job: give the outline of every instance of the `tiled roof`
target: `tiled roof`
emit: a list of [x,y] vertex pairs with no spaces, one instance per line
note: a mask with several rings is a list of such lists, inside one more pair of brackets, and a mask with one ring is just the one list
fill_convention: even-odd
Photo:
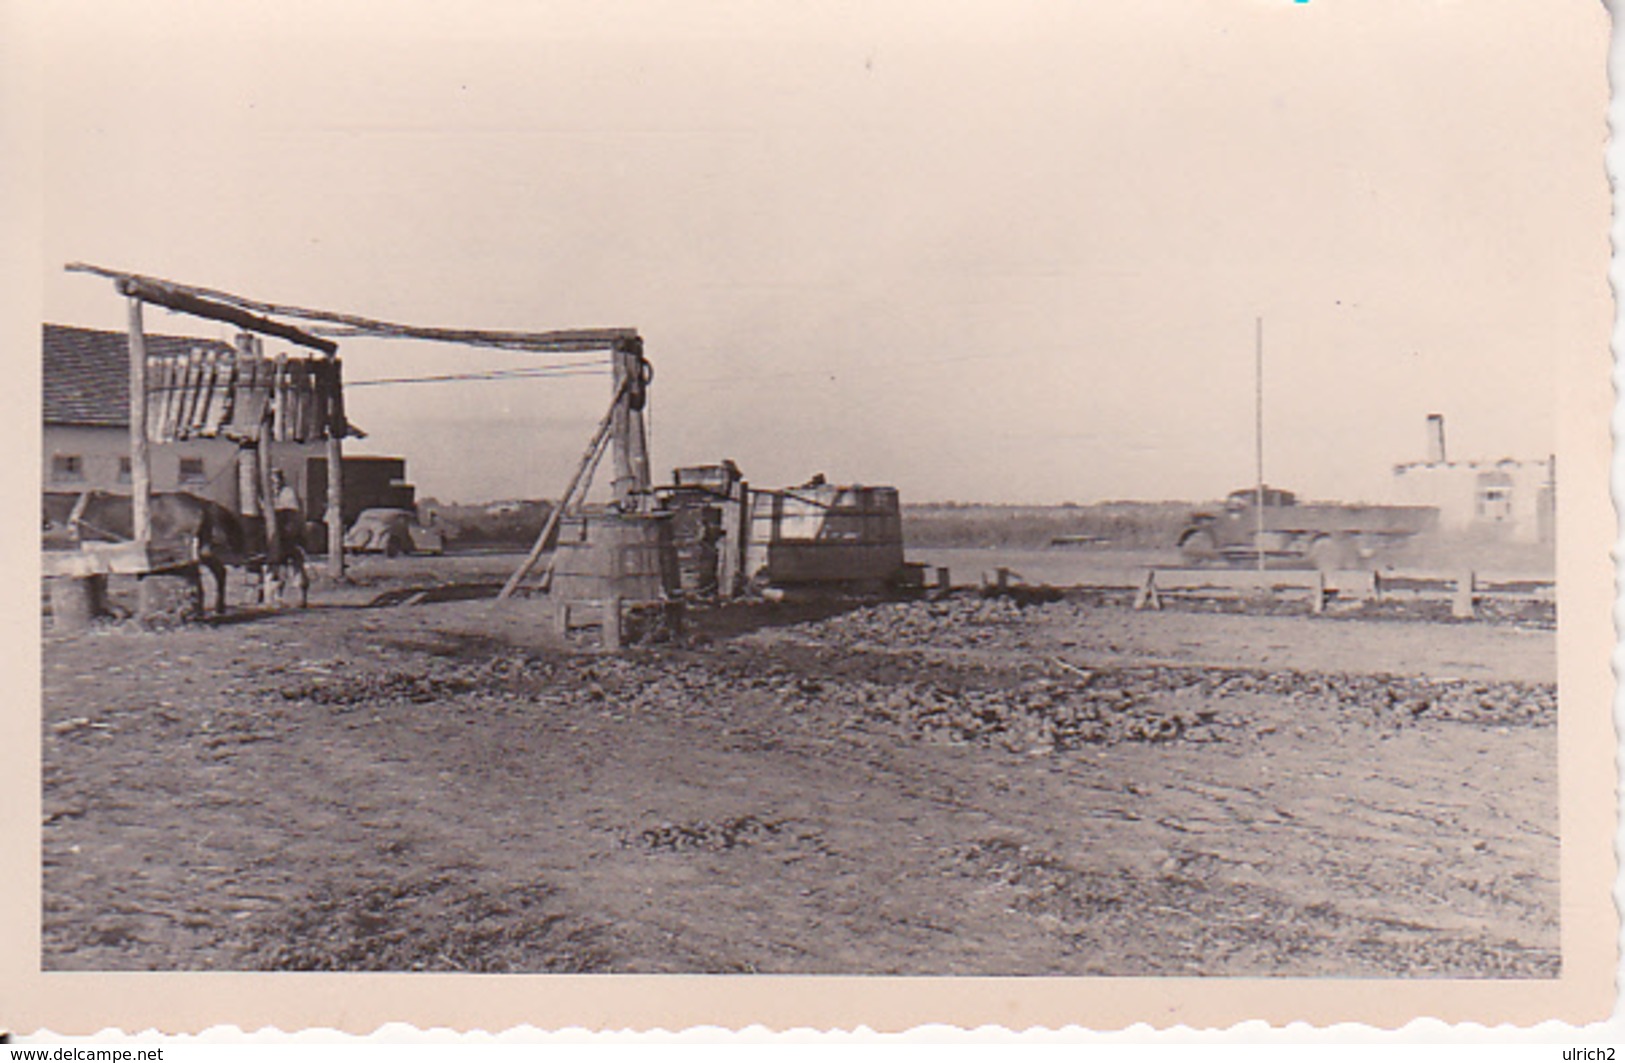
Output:
[[[129,360],[127,335],[123,333],[47,324],[43,328],[43,419],[46,424],[60,424],[127,427],[129,422]],[[183,354],[194,349],[231,352],[231,344],[216,340],[147,334],[145,339],[149,355]]]

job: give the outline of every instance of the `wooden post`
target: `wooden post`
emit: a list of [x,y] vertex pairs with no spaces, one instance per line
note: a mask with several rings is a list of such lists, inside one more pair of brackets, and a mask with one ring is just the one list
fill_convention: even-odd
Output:
[[265,438],[268,440],[287,441],[291,410],[289,381],[288,360],[285,352],[274,355],[271,397],[271,407],[273,411],[268,428],[270,432]]
[[628,442],[630,431],[630,411],[625,397],[630,384],[631,360],[628,352],[617,344],[612,353],[613,384],[615,399],[611,409],[610,430],[613,469],[612,492],[613,499],[625,511],[630,511],[635,485]]
[[150,543],[152,533],[151,512],[151,471],[147,428],[146,353],[143,323],[143,304],[140,298],[131,295],[128,300],[129,391],[129,437],[131,461],[133,536],[137,542]]
[[620,595],[612,595],[605,598],[602,603],[601,646],[606,651],[612,652],[619,651],[622,646],[622,619],[623,603]]
[[947,594],[951,589],[951,577],[949,567],[943,566],[936,567],[936,589],[943,594]]
[[1256,468],[1255,535],[1256,569],[1260,574],[1266,570],[1265,542],[1265,492],[1263,426],[1263,323],[1261,316],[1256,319],[1255,363],[1255,460]]
[[614,478],[612,486],[614,501],[625,514],[640,511],[646,506],[651,480],[642,407],[644,403],[643,376],[645,372],[640,341],[619,341],[612,351],[613,387],[616,398],[610,428],[613,452]]
[[275,491],[271,483],[272,457],[271,440],[274,428],[270,406],[262,423],[257,453],[259,502],[264,530],[264,542],[267,563],[263,567],[261,590],[261,604],[270,604],[278,598],[280,591],[276,561],[281,558],[280,530],[275,507]]
[[738,597],[745,589],[748,553],[752,531],[750,505],[751,493],[747,482],[740,480],[736,485],[727,504],[727,512],[732,515],[730,537],[725,544],[724,579],[723,594],[729,598]]
[[105,591],[106,575],[91,575],[80,577],[60,577],[49,579],[52,630],[61,633],[86,631],[98,617],[107,615]]
[[327,527],[327,573],[332,580],[341,581],[345,578],[346,562],[344,553],[343,484],[343,464],[342,441],[347,429],[342,402],[342,363],[336,355],[326,363],[329,419],[326,428],[327,497],[325,518]]
[[1148,608],[1155,610],[1161,610],[1160,596],[1156,583],[1156,569],[1147,569],[1142,583],[1136,596],[1133,608],[1137,610],[1142,610]]
[[1475,574],[1469,569],[1458,575],[1452,602],[1452,617],[1459,619],[1471,619],[1476,616],[1475,605]]
[[1313,574],[1310,586],[1311,596],[1311,612],[1316,615],[1323,614],[1325,610],[1327,597],[1326,576],[1324,572],[1317,569]]
[[720,502],[721,516],[721,540],[717,557],[718,595],[719,600],[729,600],[737,595],[743,563],[742,550],[745,533],[745,525],[743,507],[740,500],[744,488],[742,481],[735,481],[730,485],[727,497]]

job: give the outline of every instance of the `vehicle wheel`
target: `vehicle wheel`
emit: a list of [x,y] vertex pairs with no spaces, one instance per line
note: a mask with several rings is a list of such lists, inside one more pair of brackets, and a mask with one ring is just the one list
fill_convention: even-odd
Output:
[[1179,544],[1182,557],[1186,563],[1195,566],[1210,564],[1220,557],[1216,539],[1210,531],[1200,529],[1189,532],[1182,537]]

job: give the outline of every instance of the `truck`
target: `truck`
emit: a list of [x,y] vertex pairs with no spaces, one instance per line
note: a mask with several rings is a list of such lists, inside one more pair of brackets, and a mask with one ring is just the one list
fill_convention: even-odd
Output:
[[1291,491],[1264,486],[1261,507],[1258,487],[1230,492],[1221,507],[1196,511],[1178,537],[1178,545],[1185,563],[1197,566],[1257,564],[1260,560],[1275,567],[1311,567],[1329,571],[1379,567],[1405,543],[1437,526],[1439,513],[1437,507],[1303,502]]
[[924,566],[905,562],[899,494],[894,486],[832,485],[821,474],[796,487],[769,490],[750,488],[732,461],[675,469],[673,486],[657,489],[661,512],[670,513],[682,590],[685,596],[731,598],[741,593],[805,591],[874,592],[919,590],[924,584]]

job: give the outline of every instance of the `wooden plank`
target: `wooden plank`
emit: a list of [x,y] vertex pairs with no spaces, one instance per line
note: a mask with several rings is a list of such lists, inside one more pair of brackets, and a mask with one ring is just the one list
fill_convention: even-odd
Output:
[[272,374],[271,402],[273,412],[271,418],[270,431],[265,435],[267,440],[287,441],[287,408],[287,357],[285,353],[278,353],[275,357]]
[[195,561],[182,543],[160,544],[138,541],[115,543],[84,543],[79,551],[53,551],[42,554],[42,574],[51,577],[81,577],[112,574],[139,575],[187,565]]
[[218,437],[230,417],[234,394],[234,386],[237,373],[236,359],[232,356],[222,356],[218,366],[209,415],[205,424],[205,433],[211,437]]
[[80,578],[108,574],[106,561],[94,555],[78,551],[52,551],[42,555],[41,567],[42,575],[49,578]]
[[185,405],[187,396],[186,387],[189,358],[188,352],[173,356],[170,383],[172,393],[167,405],[163,442],[171,442],[180,437],[184,430]]
[[268,367],[258,353],[252,335],[239,336],[238,359],[240,374],[236,400],[234,404],[233,431],[239,438],[257,440],[262,427],[268,394],[267,389]]
[[147,433],[150,441],[161,442],[165,437],[165,426],[167,418],[167,408],[171,391],[169,379],[169,359],[164,357],[147,357]]
[[1302,589],[1310,586],[1317,573],[1313,570],[1267,570],[1262,573],[1252,570],[1154,568],[1157,587],[1163,591],[1182,590],[1250,590],[1262,587],[1286,589]]
[[150,426],[149,437],[155,441],[164,442],[173,439],[176,406],[179,400],[179,372],[177,356],[171,355],[154,360],[159,367],[156,383],[162,389],[159,398],[157,423]]
[[199,375],[199,353],[195,348],[186,353],[182,373],[180,401],[174,436],[175,441],[188,439],[196,398],[196,388]]
[[196,411],[199,385],[202,374],[202,353],[195,348],[188,351],[187,355],[183,403],[180,420],[177,428],[176,439],[183,440],[191,438],[193,421]]
[[325,359],[312,364],[313,382],[313,417],[314,431],[317,438],[326,438],[331,424],[331,408],[329,398],[332,382],[331,362]]
[[289,387],[291,411],[290,416],[290,440],[302,443],[307,441],[309,406],[309,374],[304,360],[296,358],[289,361]]
[[194,437],[204,436],[213,401],[218,361],[214,351],[207,350],[202,352],[197,402],[195,406],[190,431]]
[[307,361],[303,359],[292,359],[289,364],[291,373],[290,383],[293,400],[294,412],[292,418],[292,438],[301,443],[308,442],[312,436],[311,427],[312,400],[311,377]]
[[342,358],[332,358],[332,385],[330,395],[330,401],[332,408],[329,429],[340,438],[347,438],[351,431],[346,416],[343,387]]
[[169,375],[170,394],[166,402],[164,437],[165,442],[176,440],[184,429],[184,409],[187,397],[186,384],[188,357],[185,353],[172,356]]
[[195,395],[187,430],[190,437],[195,438],[200,435],[207,412],[207,405],[213,382],[213,353],[207,350],[199,350],[197,354],[198,358],[198,370],[194,389]]

